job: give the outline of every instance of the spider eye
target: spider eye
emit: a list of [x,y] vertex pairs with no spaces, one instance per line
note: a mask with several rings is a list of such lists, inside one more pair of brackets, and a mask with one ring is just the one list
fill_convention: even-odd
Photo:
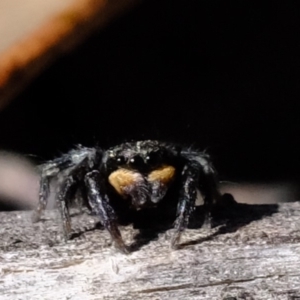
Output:
[[160,157],[158,152],[150,152],[146,157],[146,163],[150,165],[154,165],[159,163],[160,161]]
[[129,160],[130,165],[136,167],[142,167],[144,164],[144,162],[141,156],[137,155],[133,157]]
[[122,165],[125,164],[126,160],[125,162],[125,157],[123,156],[118,156],[116,159],[116,161],[118,165]]

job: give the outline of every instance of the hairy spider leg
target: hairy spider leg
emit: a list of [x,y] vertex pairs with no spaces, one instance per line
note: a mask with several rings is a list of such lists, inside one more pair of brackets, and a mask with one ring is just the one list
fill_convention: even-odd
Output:
[[37,208],[35,210],[32,215],[32,221],[34,222],[38,222],[40,219],[42,213],[45,209],[47,204],[47,200],[49,195],[50,186],[49,188],[49,177],[45,176],[42,175],[40,181],[39,196],[39,200]]
[[170,244],[174,249],[179,242],[181,234],[188,225],[189,219],[190,216],[195,207],[198,188],[204,199],[204,205],[205,217],[203,225],[206,227],[211,227],[211,213],[213,204],[221,197],[218,187],[216,176],[216,173],[209,159],[209,156],[203,153],[187,151],[182,153],[183,157],[186,157],[188,162],[183,168],[182,175],[183,186],[180,193],[180,198],[177,210],[177,217],[175,223],[175,233]]
[[72,150],[68,153],[60,157],[50,161],[40,166],[41,172],[40,186],[39,195],[39,201],[37,207],[33,213],[32,217],[32,221],[36,222],[40,220],[42,212],[46,209],[50,188],[50,182],[52,178],[56,177],[59,173],[68,169],[74,168],[73,171],[81,167],[85,164],[87,164],[91,167],[95,158],[96,154],[95,150],[83,147],[79,147],[78,149]]
[[205,173],[207,170],[204,169],[205,176],[201,179],[201,185],[199,189],[203,197],[204,201],[204,206],[205,218],[203,223],[203,227],[210,229],[212,225],[212,214],[211,216],[213,205],[219,202],[222,197],[222,196],[219,190],[218,183],[216,179],[216,175],[214,171],[210,170],[209,169],[209,173]]
[[192,151],[184,151],[183,156],[188,157],[189,159],[198,163],[200,168],[199,173],[199,190],[203,197],[204,203],[205,219],[203,225],[204,226],[210,229],[212,221],[211,214],[213,205],[219,202],[222,197],[221,193],[220,193],[217,173],[212,163],[208,154],[202,152]]
[[[72,200],[74,203],[74,193],[72,193],[72,188],[75,188],[75,191],[78,191],[79,186],[78,184],[84,180],[84,174],[83,170],[87,166],[88,158],[84,158],[81,163],[76,165],[76,168],[73,168],[68,175],[68,176],[61,185],[57,194],[57,203],[62,217],[64,237],[66,241],[71,237],[71,232],[72,230],[71,225],[71,221],[69,213],[69,209],[68,205]],[[81,191],[82,193],[82,188]]]
[[62,185],[59,192],[57,197],[57,201],[61,214],[63,225],[63,227],[64,237],[66,241],[70,238],[71,232],[71,220],[70,220],[68,204],[71,199],[72,194],[71,193],[71,189],[77,182],[74,178],[73,176],[69,176]]
[[180,192],[180,198],[178,203],[177,212],[177,217],[174,224],[175,232],[172,238],[171,243],[171,247],[175,249],[179,243],[181,234],[184,231],[188,224],[190,215],[194,209],[197,196],[198,181],[199,175],[199,170],[191,163],[187,163],[184,167],[182,173],[182,181],[184,182],[182,188]]
[[117,218],[114,210],[109,203],[109,200],[104,188],[104,184],[102,183],[101,178],[99,171],[95,170],[94,171],[87,173],[85,177],[85,183],[87,188],[87,192],[89,204],[94,212],[98,215],[101,223],[104,227],[109,232],[116,247],[124,253],[130,253],[129,248],[125,244],[122,238],[121,234],[117,225]]
[[65,161],[65,160],[60,161],[60,158],[59,158],[44,164],[40,166],[41,170],[40,184],[39,195],[39,200],[37,208],[35,210],[32,215],[32,220],[33,222],[37,222],[40,220],[42,212],[44,211],[47,205],[48,198],[50,190],[50,180],[59,173],[61,169],[61,165],[64,165]]

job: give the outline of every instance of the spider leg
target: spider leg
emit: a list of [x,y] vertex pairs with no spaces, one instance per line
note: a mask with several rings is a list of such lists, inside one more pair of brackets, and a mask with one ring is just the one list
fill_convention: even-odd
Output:
[[175,232],[172,238],[171,243],[171,247],[175,249],[179,243],[181,234],[184,231],[188,224],[190,215],[194,209],[197,196],[198,179],[199,175],[198,169],[191,163],[187,163],[183,169],[182,174],[183,186],[180,192],[180,198],[177,209],[177,217],[175,221],[174,228],[175,226]]
[[65,241],[69,239],[71,234],[71,220],[70,220],[68,204],[70,201],[72,196],[71,189],[77,182],[77,181],[73,176],[69,176],[62,185],[59,192],[57,197],[57,201],[61,214],[63,225],[63,229]]
[[38,222],[40,219],[42,213],[45,209],[47,205],[47,202],[50,190],[50,180],[60,172],[60,163],[57,158],[55,161],[51,161],[40,166],[41,172],[40,184],[39,193],[39,200],[38,205],[34,212],[33,211],[32,220],[34,222]]
[[205,227],[211,227],[211,222],[212,220],[211,213],[213,205],[221,198],[221,195],[218,188],[218,184],[216,172],[209,158],[209,156],[204,153],[187,150],[182,152],[182,156],[185,157],[187,162],[182,171],[182,176],[183,186],[180,195],[177,211],[177,218],[175,222],[175,234],[173,237],[171,244],[174,249],[179,242],[181,234],[188,224],[190,215],[194,209],[197,196],[197,188],[203,196],[204,202],[205,219],[204,222]]
[[85,182],[87,189],[88,200],[93,212],[95,212],[99,217],[102,225],[107,229],[111,236],[113,241],[118,249],[125,253],[129,253],[129,248],[125,244],[123,240],[120,232],[117,225],[117,220],[116,215],[114,210],[109,203],[109,199],[107,194],[105,192],[101,183],[101,179],[99,171],[94,170],[94,171],[87,173],[85,177]]
[[213,205],[219,202],[222,197],[219,188],[219,183],[217,173],[212,163],[208,154],[202,152],[192,151],[185,151],[184,155],[190,160],[197,163],[199,166],[199,190],[203,197],[204,202],[205,218],[204,224],[207,228],[211,226],[211,214]]
[[50,188],[50,183],[51,179],[59,175],[63,171],[71,170],[75,170],[85,165],[88,169],[92,168],[97,159],[97,155],[102,153],[98,153],[99,149],[96,150],[79,146],[77,149],[73,150],[68,153],[63,155],[40,166],[41,174],[39,196],[39,200],[38,205],[32,216],[32,221],[35,222],[39,221],[42,213],[46,209]]
[[210,171],[206,173],[204,169],[204,172],[202,180],[200,179],[203,182],[200,185],[199,189],[203,197],[204,203],[205,218],[204,221],[203,226],[207,228],[211,228],[212,222],[212,216],[211,216],[213,205],[218,202],[221,198],[222,196],[219,190],[218,184],[215,173]]
[[37,208],[35,210],[32,215],[32,221],[35,222],[39,221],[42,213],[45,209],[47,204],[47,200],[49,195],[50,188],[49,183],[49,178],[46,176],[41,176],[40,182],[39,195],[39,200]]
[[204,153],[193,153],[193,160],[197,162],[200,168],[199,179],[199,190],[203,197],[204,203],[205,218],[203,226],[207,228],[211,228],[212,219],[211,214],[213,205],[220,201],[222,196],[219,189],[219,184],[217,178],[217,173],[212,164],[208,155]]

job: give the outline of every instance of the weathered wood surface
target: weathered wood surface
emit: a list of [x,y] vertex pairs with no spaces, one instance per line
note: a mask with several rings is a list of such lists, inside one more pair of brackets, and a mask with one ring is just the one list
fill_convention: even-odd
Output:
[[[95,218],[87,215],[80,215],[73,217],[73,227],[75,232],[85,232],[64,244],[62,240],[59,214],[55,211],[48,211],[43,222],[31,224],[31,212],[0,212],[0,299],[221,299],[225,300],[244,299],[250,300],[267,299],[276,299],[285,300],[300,299],[300,202],[275,205],[256,206],[242,205],[233,205],[229,210],[221,209],[216,213],[218,226],[211,230],[197,229],[188,229],[183,238],[185,245],[179,250],[172,250],[168,247],[172,229],[160,234],[158,240],[152,240],[130,255],[119,254],[110,244],[109,234],[101,229],[95,229]],[[130,227],[121,228],[126,240],[133,239],[135,231]]]

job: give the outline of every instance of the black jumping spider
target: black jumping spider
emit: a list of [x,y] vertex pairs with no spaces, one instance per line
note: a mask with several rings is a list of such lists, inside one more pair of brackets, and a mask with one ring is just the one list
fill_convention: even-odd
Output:
[[98,147],[93,148],[79,147],[60,157],[41,165],[41,173],[39,199],[39,204],[32,219],[38,221],[42,212],[46,207],[49,190],[49,183],[52,178],[58,178],[61,182],[60,188],[57,194],[57,201],[62,215],[64,234],[67,240],[71,234],[71,226],[68,206],[74,195],[74,189],[81,191],[87,207],[98,216],[102,224],[109,232],[114,242],[118,248],[127,253],[129,249],[124,243],[118,228],[118,219],[120,212],[117,208],[117,203],[122,203],[136,210],[157,206],[165,201],[166,195],[171,188],[176,191],[175,208],[177,204],[176,220],[174,224],[175,232],[171,242],[172,247],[176,247],[179,241],[181,232],[187,227],[191,213],[194,210],[198,189],[203,196],[206,221],[210,222],[211,206],[220,196],[217,186],[216,174],[207,154],[200,152],[166,143],[150,140],[124,143],[104,151]]

